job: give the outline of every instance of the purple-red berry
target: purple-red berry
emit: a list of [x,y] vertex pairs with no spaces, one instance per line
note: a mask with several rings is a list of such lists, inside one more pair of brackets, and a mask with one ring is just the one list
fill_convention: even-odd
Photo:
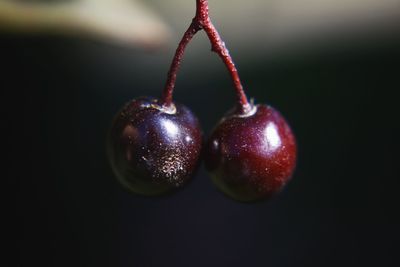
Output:
[[187,107],[177,104],[173,104],[166,108],[160,105],[156,99],[148,98],[138,98],[125,105],[115,118],[110,132],[108,148],[109,158],[113,169],[118,179],[122,185],[132,192],[144,195],[157,195],[169,192],[181,187],[189,181],[198,167],[202,144],[202,133],[197,119]]
[[280,191],[292,176],[296,163],[296,144],[294,136],[287,122],[276,110],[269,106],[263,105],[258,105],[253,107],[252,111],[243,115],[239,112],[229,112],[218,124],[211,135],[206,145],[205,158],[206,167],[211,174],[213,181],[219,189],[232,198],[244,202],[250,202],[268,198]]

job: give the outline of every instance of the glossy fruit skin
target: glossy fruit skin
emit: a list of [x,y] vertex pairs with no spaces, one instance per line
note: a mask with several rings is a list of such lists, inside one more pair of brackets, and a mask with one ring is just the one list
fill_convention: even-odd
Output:
[[213,181],[220,190],[233,199],[244,202],[253,202],[269,198],[281,190],[290,179],[295,169],[297,148],[295,138],[288,124],[278,111],[267,105],[258,105],[253,107],[253,111],[246,115],[241,115],[237,112],[229,112],[215,128],[206,145],[205,152],[205,164],[207,169],[211,174]]
[[143,97],[129,101],[115,117],[109,134],[108,147],[109,159],[114,172],[121,184],[131,192],[143,195],[152,196],[171,192],[187,183],[194,174],[199,164],[202,145],[202,132],[198,120],[189,109],[182,105],[174,104],[172,109],[162,108],[154,98]]

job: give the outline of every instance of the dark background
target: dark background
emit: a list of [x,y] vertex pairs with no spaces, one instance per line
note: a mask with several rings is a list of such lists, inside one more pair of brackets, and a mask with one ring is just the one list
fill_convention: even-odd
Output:
[[[173,196],[158,198],[145,198],[129,194],[118,185],[111,172],[105,151],[105,142],[108,128],[115,113],[129,99],[142,95],[159,96],[168,65],[158,63],[155,58],[172,54],[163,51],[150,55],[140,51],[81,40],[55,37],[24,37],[3,33],[0,38],[2,145],[3,180],[2,193],[5,198],[4,234],[2,240],[7,248],[3,266],[289,266],[399,266],[399,192],[399,117],[397,92],[400,88],[400,42],[396,39],[337,47],[326,47],[316,52],[296,52],[250,61],[241,56],[237,61],[248,95],[274,106],[286,116],[297,136],[299,148],[298,167],[293,179],[284,192],[270,201],[256,204],[241,204],[226,198],[214,188],[203,166],[190,185]],[[196,66],[195,60],[186,61],[179,75],[175,101],[183,102],[197,114],[206,134],[234,102],[234,93],[224,66],[208,51],[191,51],[187,53],[203,53],[207,64],[221,64],[214,73],[201,65],[197,71],[188,71]]]

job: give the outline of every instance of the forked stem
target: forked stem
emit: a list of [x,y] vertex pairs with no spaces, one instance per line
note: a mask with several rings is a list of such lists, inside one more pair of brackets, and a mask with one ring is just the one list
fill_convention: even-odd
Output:
[[204,29],[211,43],[212,51],[218,54],[226,66],[230,74],[235,87],[237,98],[239,112],[244,113],[250,112],[252,107],[249,103],[240,80],[239,75],[231,56],[214,25],[212,23],[209,14],[208,0],[196,0],[196,14],[190,26],[184,35],[178,46],[168,74],[167,82],[161,99],[161,104],[167,107],[171,106],[173,91],[175,86],[177,75],[186,47],[193,37],[199,30]]

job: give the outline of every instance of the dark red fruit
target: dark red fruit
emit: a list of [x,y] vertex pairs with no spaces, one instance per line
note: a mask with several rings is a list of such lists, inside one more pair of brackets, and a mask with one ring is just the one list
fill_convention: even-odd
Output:
[[202,133],[197,118],[183,105],[173,104],[168,108],[162,107],[155,99],[147,98],[141,98],[129,102],[116,116],[111,129],[109,139],[109,158],[114,171],[119,181],[132,192],[144,195],[157,195],[169,192],[184,185],[191,178],[198,166],[202,143]]
[[294,171],[296,160],[296,145],[294,136],[289,126],[283,117],[274,108],[264,105],[256,105],[252,111],[243,116],[238,112],[230,112],[222,119],[213,132],[206,146],[205,157],[206,168],[211,172],[213,181],[219,189],[229,196],[239,201],[250,202],[268,198],[280,191],[290,179]]

